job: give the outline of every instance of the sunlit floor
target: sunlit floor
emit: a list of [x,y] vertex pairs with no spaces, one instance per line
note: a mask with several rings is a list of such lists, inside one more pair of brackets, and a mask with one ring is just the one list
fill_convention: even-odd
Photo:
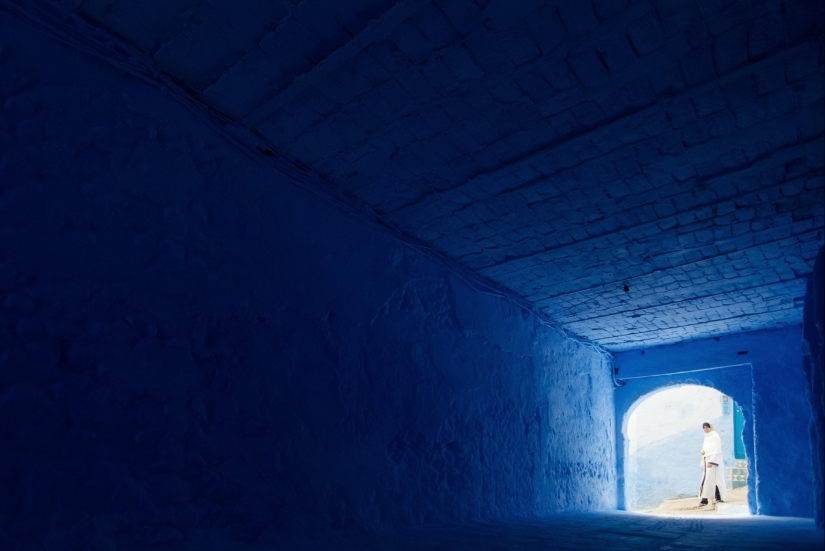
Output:
[[[789,550],[822,550],[825,543],[823,531],[816,528],[811,520],[768,517],[666,517],[620,512],[595,514],[565,514],[538,520],[501,524],[490,524],[343,537],[336,540],[287,547],[277,546],[278,551],[481,551],[587,550],[631,551],[762,550],[776,549]],[[256,547],[255,551],[274,551],[274,547]]]
[[709,515],[713,516],[728,515],[749,515],[747,495],[747,487],[741,487],[727,492],[726,500],[722,502],[711,503],[705,506],[699,506],[699,497],[694,497],[682,499],[667,500],[654,509],[640,512],[661,515],[673,515],[677,516],[694,515]]

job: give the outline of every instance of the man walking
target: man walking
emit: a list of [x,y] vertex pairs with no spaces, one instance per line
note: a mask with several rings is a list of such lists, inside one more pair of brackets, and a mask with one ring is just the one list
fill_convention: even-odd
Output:
[[715,495],[717,501],[726,501],[727,493],[724,476],[724,468],[721,438],[712,428],[711,423],[705,422],[702,427],[705,434],[703,446],[701,451],[704,473],[700,489],[700,506],[708,505]]

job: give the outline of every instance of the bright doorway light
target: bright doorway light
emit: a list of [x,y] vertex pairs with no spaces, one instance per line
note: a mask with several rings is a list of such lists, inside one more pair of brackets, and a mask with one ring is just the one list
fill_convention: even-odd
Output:
[[631,413],[626,427],[627,451],[625,462],[626,504],[630,510],[672,513],[690,513],[697,512],[699,486],[702,480],[701,451],[704,438],[702,422],[710,422],[722,439],[726,476],[726,483],[729,493],[727,502],[710,510],[714,513],[747,514],[747,463],[742,437],[744,418],[740,407],[729,397],[714,389],[698,385],[683,385],[664,389],[644,399]]

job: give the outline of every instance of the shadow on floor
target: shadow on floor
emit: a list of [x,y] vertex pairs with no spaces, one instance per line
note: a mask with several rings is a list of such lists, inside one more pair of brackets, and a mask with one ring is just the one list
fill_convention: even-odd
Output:
[[702,550],[749,551],[783,549],[821,551],[825,545],[825,534],[808,519],[751,516],[747,517],[669,517],[615,511],[600,513],[562,514],[539,519],[514,521],[510,523],[495,523],[406,530],[389,533],[351,534],[331,540],[308,542],[288,546],[224,547],[226,551],[510,551],[558,550],[583,551],[595,550],[626,551],[697,551]]

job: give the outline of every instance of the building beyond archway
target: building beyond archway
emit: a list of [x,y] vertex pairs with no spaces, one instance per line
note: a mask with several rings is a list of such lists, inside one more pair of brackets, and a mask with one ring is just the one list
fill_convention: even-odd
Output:
[[747,478],[747,464],[742,437],[744,424],[741,410],[730,397],[715,389],[703,385],[687,384],[664,388],[646,396],[627,413],[625,433],[627,454],[625,462],[625,498],[628,510],[650,510],[666,500],[695,497],[702,474],[700,452],[703,441],[702,422],[710,422],[722,438],[727,486],[729,490],[745,486]]

